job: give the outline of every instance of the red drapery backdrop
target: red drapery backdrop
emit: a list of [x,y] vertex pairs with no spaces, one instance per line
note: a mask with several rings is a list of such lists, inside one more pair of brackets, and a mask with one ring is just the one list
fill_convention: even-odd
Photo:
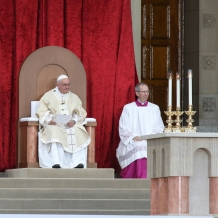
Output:
[[65,47],[75,53],[81,60],[86,70],[87,76],[87,107],[88,117],[96,117],[98,125],[96,131],[96,160],[99,167],[116,167],[116,149],[119,143],[118,126],[119,118],[124,104],[128,103],[134,100],[134,86],[137,81],[135,66],[132,33],[130,0],[29,0],[0,0],[0,62],[1,84],[0,95],[1,99],[0,110],[1,125],[0,126],[0,172],[6,169],[15,168],[16,158],[17,129],[18,111],[18,91],[19,71],[22,64],[26,57],[35,50],[44,46],[52,45]]

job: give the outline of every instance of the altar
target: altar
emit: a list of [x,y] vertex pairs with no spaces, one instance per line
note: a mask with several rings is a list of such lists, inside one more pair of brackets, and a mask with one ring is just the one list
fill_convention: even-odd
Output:
[[151,215],[156,215],[160,214],[169,215],[199,215],[218,214],[218,133],[199,133],[195,132],[191,133],[175,133],[164,133],[145,136],[140,137],[147,140],[148,158],[148,178],[151,179]]

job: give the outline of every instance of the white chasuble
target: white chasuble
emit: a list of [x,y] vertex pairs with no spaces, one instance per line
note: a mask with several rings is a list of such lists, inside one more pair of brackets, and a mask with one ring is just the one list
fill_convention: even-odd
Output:
[[[86,112],[82,107],[81,101],[78,96],[70,92],[64,95],[59,92],[57,88],[56,88],[46,93],[40,101],[38,110],[36,114],[39,118],[40,127],[39,138],[39,159],[41,163],[40,166],[43,167],[50,167],[55,164],[59,164],[63,167],[68,167],[72,168],[81,163],[86,167],[87,151],[87,147],[90,143],[91,139],[84,126],[83,125],[85,124]],[[49,125],[49,122],[58,114],[71,115],[73,120],[77,123],[71,128],[70,128],[63,124]],[[83,157],[81,161],[75,156],[81,156],[81,153]],[[75,161],[76,158],[79,161]],[[55,143],[57,144],[55,148]],[[61,148],[63,151],[62,153]]]
[[147,135],[151,134],[162,133],[164,128],[163,122],[160,113],[159,107],[156,105],[149,102],[147,106],[137,106],[135,102],[125,105],[122,112],[119,122],[119,135],[121,140],[118,147],[116,151],[116,155],[118,159],[120,165],[122,169],[124,168],[136,160],[143,158],[147,158],[147,140],[139,141],[134,141],[133,138],[137,136]]

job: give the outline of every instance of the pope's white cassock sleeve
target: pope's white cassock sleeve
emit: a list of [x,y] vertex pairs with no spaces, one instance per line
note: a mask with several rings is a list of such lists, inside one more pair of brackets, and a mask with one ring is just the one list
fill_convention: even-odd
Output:
[[116,155],[118,159],[120,165],[122,169],[124,168],[136,160],[144,157],[147,158],[147,141],[145,140],[137,142],[134,142],[133,138],[136,136],[148,135],[151,134],[162,133],[164,128],[163,122],[160,113],[159,107],[156,105],[149,102],[147,106],[142,106],[138,107],[134,101],[132,103],[125,105],[122,112],[119,122],[119,134],[121,140],[118,147],[116,151]]

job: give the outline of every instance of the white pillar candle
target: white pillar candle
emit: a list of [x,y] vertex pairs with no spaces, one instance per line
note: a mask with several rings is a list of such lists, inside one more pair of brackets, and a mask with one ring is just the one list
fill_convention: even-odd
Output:
[[176,107],[180,107],[180,78],[181,80],[180,72],[177,72],[176,75],[176,81],[177,95],[177,100],[176,103],[177,101]]
[[188,79],[189,93],[189,105],[192,105],[192,71],[190,68],[188,71]]
[[172,107],[172,71],[169,71],[168,74],[168,106]]

